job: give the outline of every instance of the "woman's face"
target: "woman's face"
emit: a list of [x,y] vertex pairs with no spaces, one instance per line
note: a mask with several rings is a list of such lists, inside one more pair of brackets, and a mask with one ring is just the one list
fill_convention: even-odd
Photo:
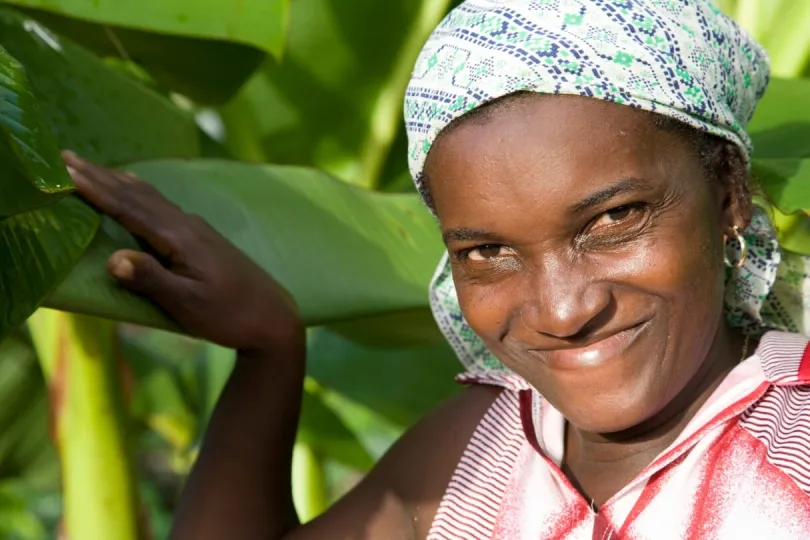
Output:
[[723,317],[723,236],[728,227],[728,197],[719,184],[708,180],[694,146],[681,135],[655,127],[650,114],[619,105],[579,97],[529,96],[492,109],[486,116],[463,123],[442,136],[430,152],[425,171],[450,257],[461,309],[469,324],[503,363],[525,378],[578,428],[589,432],[612,433],[635,427],[657,414],[694,380],[708,354]]

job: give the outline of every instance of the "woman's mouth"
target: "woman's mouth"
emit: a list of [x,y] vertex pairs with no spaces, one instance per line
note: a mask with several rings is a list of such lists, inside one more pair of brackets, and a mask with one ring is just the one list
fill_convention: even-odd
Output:
[[546,351],[536,351],[550,368],[558,370],[572,370],[597,367],[616,357],[621,356],[638,338],[649,325],[649,320],[624,330],[616,333],[580,348],[571,348]]

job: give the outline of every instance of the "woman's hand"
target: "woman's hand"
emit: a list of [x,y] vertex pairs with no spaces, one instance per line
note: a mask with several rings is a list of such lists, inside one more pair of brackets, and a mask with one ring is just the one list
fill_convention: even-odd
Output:
[[301,343],[304,338],[303,326],[293,299],[283,288],[246,255],[213,229],[199,216],[188,214],[162,196],[156,189],[130,174],[112,171],[85,161],[70,152],[63,152],[63,158],[81,196],[91,205],[116,220],[133,234],[147,243],[156,256],[144,252],[125,250],[116,252],[108,261],[108,270],[124,286],[152,300],[179,324],[183,330],[191,335],[239,350],[244,354],[263,353]]
[[130,174],[112,171],[87,162],[68,152],[62,155],[82,197],[99,210],[106,213],[147,244],[146,252],[123,250],[110,256],[108,271],[126,287],[149,298],[171,316],[189,334],[239,350],[236,363],[213,412],[199,456],[187,482],[172,534],[173,539],[267,538],[279,539],[298,525],[290,492],[291,458],[296,435],[305,371],[305,333],[294,302],[286,291],[247,256],[210,227],[202,218],[186,213],[163,197],[157,190]]

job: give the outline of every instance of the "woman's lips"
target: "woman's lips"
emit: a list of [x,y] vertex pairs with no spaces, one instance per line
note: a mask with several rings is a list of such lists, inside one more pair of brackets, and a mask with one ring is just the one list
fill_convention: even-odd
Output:
[[552,369],[567,370],[572,370],[598,366],[624,353],[633,343],[648,325],[647,323],[642,323],[619,332],[585,347],[538,352],[545,363]]

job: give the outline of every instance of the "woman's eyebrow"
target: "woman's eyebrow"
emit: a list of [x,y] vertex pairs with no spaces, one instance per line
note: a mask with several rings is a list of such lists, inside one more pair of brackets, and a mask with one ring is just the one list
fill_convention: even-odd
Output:
[[640,190],[648,187],[649,185],[647,181],[637,178],[626,178],[608,186],[598,190],[571,206],[570,209],[572,213],[580,213],[594,206],[604,203],[617,196],[628,192]]
[[469,228],[450,229],[442,234],[443,239],[446,245],[452,242],[460,242],[474,240],[481,240],[496,241],[500,239],[496,234],[486,230]]

